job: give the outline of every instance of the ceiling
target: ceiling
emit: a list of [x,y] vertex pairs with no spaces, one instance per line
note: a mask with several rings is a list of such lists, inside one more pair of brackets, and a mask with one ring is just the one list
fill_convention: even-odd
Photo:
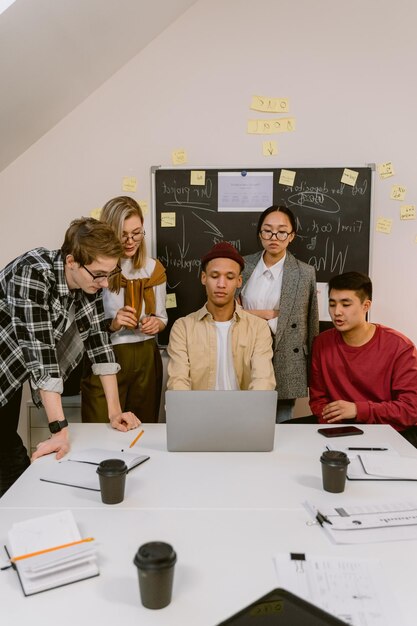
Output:
[[197,0],[17,0],[0,17],[0,172],[4,169],[148,44],[193,4]]

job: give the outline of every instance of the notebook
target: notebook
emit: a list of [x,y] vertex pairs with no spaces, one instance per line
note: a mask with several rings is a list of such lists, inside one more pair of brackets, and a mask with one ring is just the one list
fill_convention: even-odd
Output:
[[137,453],[128,451],[115,451],[96,448],[91,448],[70,453],[68,460],[60,461],[45,465],[39,480],[43,481],[87,489],[95,491],[100,491],[99,479],[96,470],[100,462],[107,459],[115,458],[124,460],[128,468],[128,472],[149,459],[149,455],[138,455]]
[[71,511],[67,510],[35,518],[13,524],[9,532],[6,549],[17,572],[24,594],[27,596],[99,575],[94,539],[90,537],[82,538]]
[[166,392],[167,447],[169,451],[202,452],[264,452],[273,450],[275,430],[277,397],[277,391],[171,391]]

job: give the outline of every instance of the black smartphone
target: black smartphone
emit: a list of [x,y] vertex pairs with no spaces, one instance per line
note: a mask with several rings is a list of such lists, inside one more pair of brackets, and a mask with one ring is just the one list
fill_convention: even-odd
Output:
[[355,426],[343,426],[339,427],[335,427],[321,428],[317,431],[322,435],[326,437],[337,437],[342,436],[361,435],[364,431],[359,428]]

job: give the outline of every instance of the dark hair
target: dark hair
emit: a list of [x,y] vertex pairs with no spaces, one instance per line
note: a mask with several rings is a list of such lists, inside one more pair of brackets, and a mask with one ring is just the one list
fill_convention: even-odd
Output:
[[257,236],[259,236],[262,228],[263,223],[266,217],[272,212],[277,211],[284,213],[288,218],[291,224],[292,232],[296,233],[297,229],[296,220],[294,215],[291,210],[284,206],[276,205],[272,205],[263,211],[259,218],[257,228]]
[[365,274],[359,272],[351,271],[332,277],[329,281],[328,286],[329,296],[332,289],[339,290],[347,290],[354,291],[361,301],[362,302],[366,299],[372,300],[372,283],[370,278]]
[[91,263],[100,256],[109,258],[119,259],[123,252],[123,247],[113,229],[110,225],[92,218],[80,218],[72,222],[66,232],[64,242],[61,248],[62,257],[65,263],[66,255],[72,255],[77,263],[83,265],[87,265]]

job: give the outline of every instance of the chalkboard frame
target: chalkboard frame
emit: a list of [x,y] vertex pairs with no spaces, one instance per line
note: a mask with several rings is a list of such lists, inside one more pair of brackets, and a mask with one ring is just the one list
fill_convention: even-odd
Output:
[[[273,176],[273,203],[288,205],[296,215],[299,228],[296,239],[291,245],[290,250],[297,258],[316,266],[317,282],[328,282],[331,275],[352,269],[368,273],[371,266],[371,234],[375,163],[358,166],[336,166],[292,167],[202,166],[151,166],[152,222],[152,255],[160,260],[166,266],[168,279],[167,292],[179,294],[176,308],[168,308],[169,323],[166,330],[159,335],[160,346],[168,343],[170,328],[175,319],[199,308],[206,300],[199,278],[199,258],[217,241],[222,239],[233,242],[243,255],[249,254],[261,249],[256,240],[256,223],[261,211],[220,213],[217,204],[217,173],[222,172],[235,172],[243,174],[251,172],[271,172]],[[175,273],[183,270],[171,267],[167,247],[164,252],[160,246],[167,246],[162,239],[169,238],[177,229],[161,228],[161,212],[175,212],[179,222],[182,217],[185,238],[185,220],[190,219],[190,213],[181,213],[182,209],[190,211],[186,202],[178,201],[177,196],[165,206],[161,198],[163,180],[164,191],[170,188],[167,182],[172,175],[174,181],[179,180],[179,189],[194,188],[190,183],[191,172],[206,171],[206,181],[216,179],[216,183],[212,182],[211,209],[205,209],[217,214],[217,219],[232,220],[239,216],[251,222],[244,225],[246,239],[232,236],[219,237],[215,234],[217,230],[223,234],[223,228],[206,231],[200,246],[195,251],[191,276],[198,279],[185,288],[186,297],[182,296]],[[359,172],[358,181],[354,187],[341,184],[340,179],[345,168]],[[283,169],[297,172],[293,187],[279,184],[279,177]],[[317,198],[324,198],[325,210],[303,204],[312,188]],[[320,228],[333,230],[332,237],[336,237],[336,229],[345,231],[337,233],[337,242],[346,246],[343,253],[325,233],[319,232]],[[349,254],[355,256],[346,264],[349,237],[356,237],[360,245],[351,247]],[[315,259],[313,246],[317,240],[322,242],[326,239],[325,251],[318,251]],[[338,205],[342,218],[346,217],[351,223],[343,224],[339,215],[331,208]],[[323,184],[309,184],[303,187],[303,178],[310,177],[307,181],[320,182],[323,177]],[[313,219],[309,213],[312,208],[316,211],[317,219]],[[312,220],[308,227],[304,228],[303,219]],[[309,258],[305,253],[304,247],[310,245]],[[253,239],[248,243],[248,232],[253,232]],[[354,200],[347,206],[350,193]],[[361,220],[354,218],[359,210]],[[322,224],[322,214],[328,221]],[[307,209],[307,217],[302,213]],[[356,226],[360,232],[354,233]],[[331,184],[326,183],[330,176]],[[178,240],[173,240],[178,247]]]

